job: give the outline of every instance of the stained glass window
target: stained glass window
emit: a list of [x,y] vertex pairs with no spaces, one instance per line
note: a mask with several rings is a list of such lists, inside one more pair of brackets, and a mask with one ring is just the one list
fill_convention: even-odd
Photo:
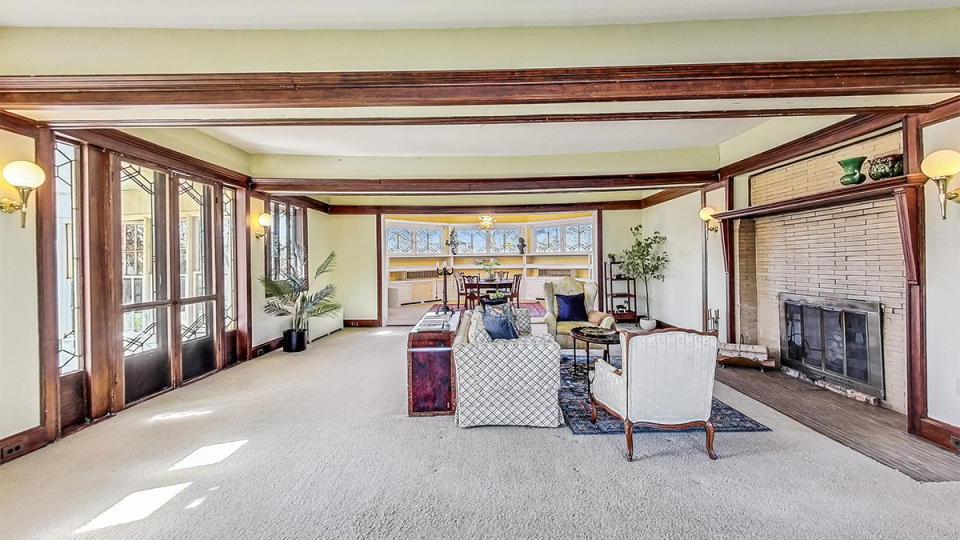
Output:
[[55,147],[56,216],[57,272],[58,342],[58,361],[61,374],[84,369],[83,360],[81,334],[81,260],[77,225],[80,221],[80,199],[79,148],[75,145],[58,140]]
[[413,253],[413,233],[411,229],[397,228],[389,228],[385,230],[387,253]]
[[441,231],[438,229],[416,229],[416,253],[440,253],[442,248],[441,235]]
[[495,229],[490,232],[490,253],[518,253],[517,245],[521,235],[520,229]]
[[573,224],[564,226],[565,232],[565,240],[564,251],[571,252],[583,252],[592,250],[592,225],[588,224]]
[[460,253],[487,253],[487,236],[485,231],[470,229],[458,230],[458,240],[461,244]]

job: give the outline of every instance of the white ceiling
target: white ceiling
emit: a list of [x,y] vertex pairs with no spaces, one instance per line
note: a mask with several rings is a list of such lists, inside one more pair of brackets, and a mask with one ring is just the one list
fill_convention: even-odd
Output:
[[807,0],[722,0],[481,0],[269,0],[119,0],[15,0],[4,2],[0,11],[0,26],[119,27],[237,29],[378,29],[534,26],[568,26],[602,24],[630,24],[672,21],[776,17],[947,7],[956,7],[956,0]]
[[519,124],[420,126],[352,126],[220,127],[200,128],[204,132],[250,153],[342,156],[501,156],[550,155],[668,149],[713,146],[763,122],[762,118],[730,118],[725,119]]

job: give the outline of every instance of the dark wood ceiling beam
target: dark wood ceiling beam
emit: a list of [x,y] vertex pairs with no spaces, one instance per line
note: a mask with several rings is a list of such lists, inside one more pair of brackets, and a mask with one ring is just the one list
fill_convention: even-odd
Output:
[[960,91],[960,57],[926,58],[658,65],[648,66],[549,68],[542,69],[363,72],[104,75],[49,75],[0,77],[0,108],[87,106],[326,107],[344,107],[548,103],[873,95]]
[[699,192],[699,188],[673,188],[664,190],[643,198],[627,200],[590,202],[504,205],[338,205],[332,204],[327,206],[327,213],[334,215],[377,214],[487,214],[557,212],[588,211],[641,210],[686,195]]
[[647,121],[701,119],[788,117],[869,114],[922,114],[931,111],[931,105],[914,105],[858,107],[815,107],[711,110],[705,111],[656,111],[597,113],[569,113],[513,115],[428,116],[406,117],[283,118],[279,118],[167,119],[82,119],[50,120],[45,123],[54,129],[194,127],[311,127],[476,125],[587,122]]
[[566,190],[586,191],[661,188],[679,186],[701,186],[719,181],[715,171],[683,171],[677,172],[610,175],[560,176],[506,178],[392,179],[341,179],[253,178],[250,187],[257,191],[268,193],[317,193],[332,194],[339,193],[362,194],[431,193],[508,192],[521,191],[536,192]]

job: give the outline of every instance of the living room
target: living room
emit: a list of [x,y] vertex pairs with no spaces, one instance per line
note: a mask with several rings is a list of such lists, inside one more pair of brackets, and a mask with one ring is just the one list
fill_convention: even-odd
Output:
[[952,332],[957,316],[960,203],[960,9],[948,1],[732,4],[666,2],[532,5],[417,2],[403,6],[281,0],[268,10],[251,3],[122,7],[110,2],[81,5],[56,0],[44,9],[19,1],[0,15],[0,294],[0,536],[17,538],[106,537],[535,537],[558,536],[751,537],[812,536],[954,537],[960,500],[960,373]]

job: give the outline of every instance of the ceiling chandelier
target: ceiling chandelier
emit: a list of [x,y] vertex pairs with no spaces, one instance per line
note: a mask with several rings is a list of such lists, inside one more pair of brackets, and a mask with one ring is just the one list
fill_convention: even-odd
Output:
[[478,217],[478,230],[489,230],[493,228],[495,220],[492,216],[487,215],[483,215]]

